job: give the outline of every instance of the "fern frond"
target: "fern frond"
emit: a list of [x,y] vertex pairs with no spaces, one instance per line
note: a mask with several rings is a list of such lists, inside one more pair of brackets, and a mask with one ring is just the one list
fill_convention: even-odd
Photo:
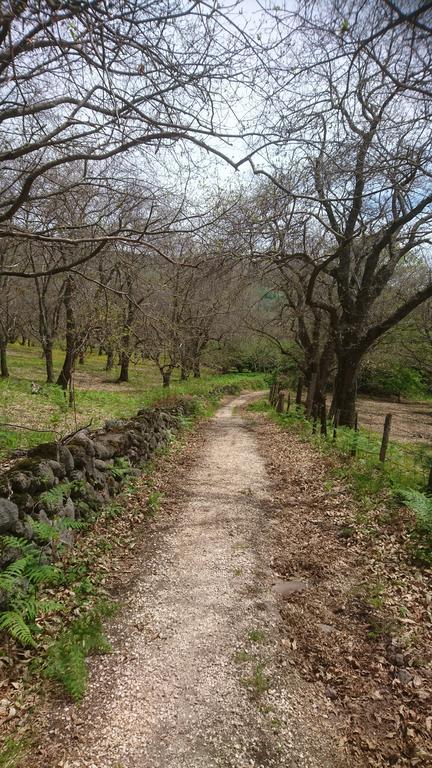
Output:
[[5,631],[15,639],[19,641],[22,645],[35,647],[36,644],[29,627],[21,614],[15,611],[7,611],[0,613],[0,631]]
[[8,565],[4,571],[0,573],[0,589],[10,593],[14,588],[17,580],[23,576],[28,562],[28,558],[21,558]]
[[61,575],[61,571],[57,568],[53,566],[36,563],[32,563],[26,568],[25,575],[31,583],[36,585],[45,584],[55,585],[60,579]]

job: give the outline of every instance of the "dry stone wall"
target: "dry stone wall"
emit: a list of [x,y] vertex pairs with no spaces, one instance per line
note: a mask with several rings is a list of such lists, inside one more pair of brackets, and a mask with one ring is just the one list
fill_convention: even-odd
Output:
[[[76,521],[88,519],[120,491],[126,476],[139,470],[129,469],[150,459],[157,449],[166,445],[174,433],[178,430],[183,416],[188,415],[197,407],[193,400],[184,400],[170,407],[143,409],[131,420],[115,420],[106,422],[104,428],[94,431],[82,430],[60,443],[44,443],[29,450],[6,471],[0,473],[0,536],[16,536],[35,541],[36,522],[58,527],[63,541],[68,544],[73,544],[73,527],[65,524],[65,518]],[[17,555],[12,546],[5,545],[0,545],[0,570],[13,561]]]

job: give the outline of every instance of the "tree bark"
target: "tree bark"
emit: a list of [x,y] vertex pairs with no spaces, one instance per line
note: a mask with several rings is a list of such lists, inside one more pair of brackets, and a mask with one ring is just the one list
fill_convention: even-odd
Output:
[[107,356],[105,368],[106,371],[111,371],[114,365],[114,351],[110,348],[108,348],[106,352]]
[[63,366],[56,383],[61,386],[63,390],[67,390],[70,381],[73,373],[77,351],[76,346],[76,326],[73,305],[74,280],[72,276],[67,276],[65,283],[64,298],[63,298],[66,314],[66,351]]
[[7,359],[7,342],[3,338],[0,342],[0,374],[1,378],[9,378],[9,373]]
[[163,383],[163,387],[165,388],[169,388],[172,372],[171,370],[167,371],[161,371],[162,375]]
[[53,354],[53,346],[52,341],[46,341],[42,344],[45,361],[46,373],[46,381],[50,384],[54,383],[54,377]]
[[199,359],[195,359],[193,365],[193,374],[194,378],[200,378],[201,376],[200,363]]
[[[118,382],[129,382],[129,369],[130,357],[128,349],[124,349],[120,355],[120,373],[118,378]],[[127,347],[129,344],[129,336],[127,339]],[[122,343],[125,343],[125,335]]]
[[355,422],[355,418],[357,391],[357,379],[359,366],[361,357],[353,354],[350,354],[339,357],[337,370],[334,387],[334,392],[332,406],[332,413],[339,411],[339,424],[353,428]]

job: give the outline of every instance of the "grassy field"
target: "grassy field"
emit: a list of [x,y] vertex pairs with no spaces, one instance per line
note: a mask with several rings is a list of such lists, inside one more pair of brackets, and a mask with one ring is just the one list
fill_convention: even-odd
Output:
[[[0,379],[0,457],[17,448],[28,447],[60,436],[90,423],[93,428],[100,426],[106,419],[132,416],[139,408],[150,405],[168,394],[162,387],[160,374],[156,367],[150,363],[131,365],[129,383],[117,383],[118,367],[108,373],[104,370],[105,356],[87,355],[84,365],[76,365],[75,382],[76,405],[74,409],[69,407],[64,393],[58,386],[45,384],[44,362],[37,347],[28,348],[17,344],[10,346],[8,356],[10,379]],[[243,388],[263,388],[266,384],[262,375],[245,375],[233,374],[217,376],[205,371],[202,378],[181,382],[176,370],[169,392],[175,394],[205,394],[212,388],[221,384],[239,382]],[[54,353],[55,372],[60,370],[64,352],[58,348]],[[32,381],[41,387],[36,394],[32,394]]]

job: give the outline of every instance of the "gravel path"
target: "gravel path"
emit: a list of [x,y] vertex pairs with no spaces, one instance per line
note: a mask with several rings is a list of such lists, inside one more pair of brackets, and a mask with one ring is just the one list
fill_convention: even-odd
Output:
[[285,768],[334,768],[345,765],[334,737],[331,708],[314,686],[300,681],[286,659],[276,594],[273,587],[276,577],[271,571],[273,532],[271,485],[251,431],[238,410],[250,396],[244,396],[221,408],[206,429],[205,448],[190,474],[187,492],[168,522],[161,513],[160,522],[162,542],[153,555],[145,558],[141,577],[135,583],[126,608],[110,627],[114,653],[92,660],[88,695],[82,707],[65,707],[55,731],[67,748],[55,765],[70,768]]

